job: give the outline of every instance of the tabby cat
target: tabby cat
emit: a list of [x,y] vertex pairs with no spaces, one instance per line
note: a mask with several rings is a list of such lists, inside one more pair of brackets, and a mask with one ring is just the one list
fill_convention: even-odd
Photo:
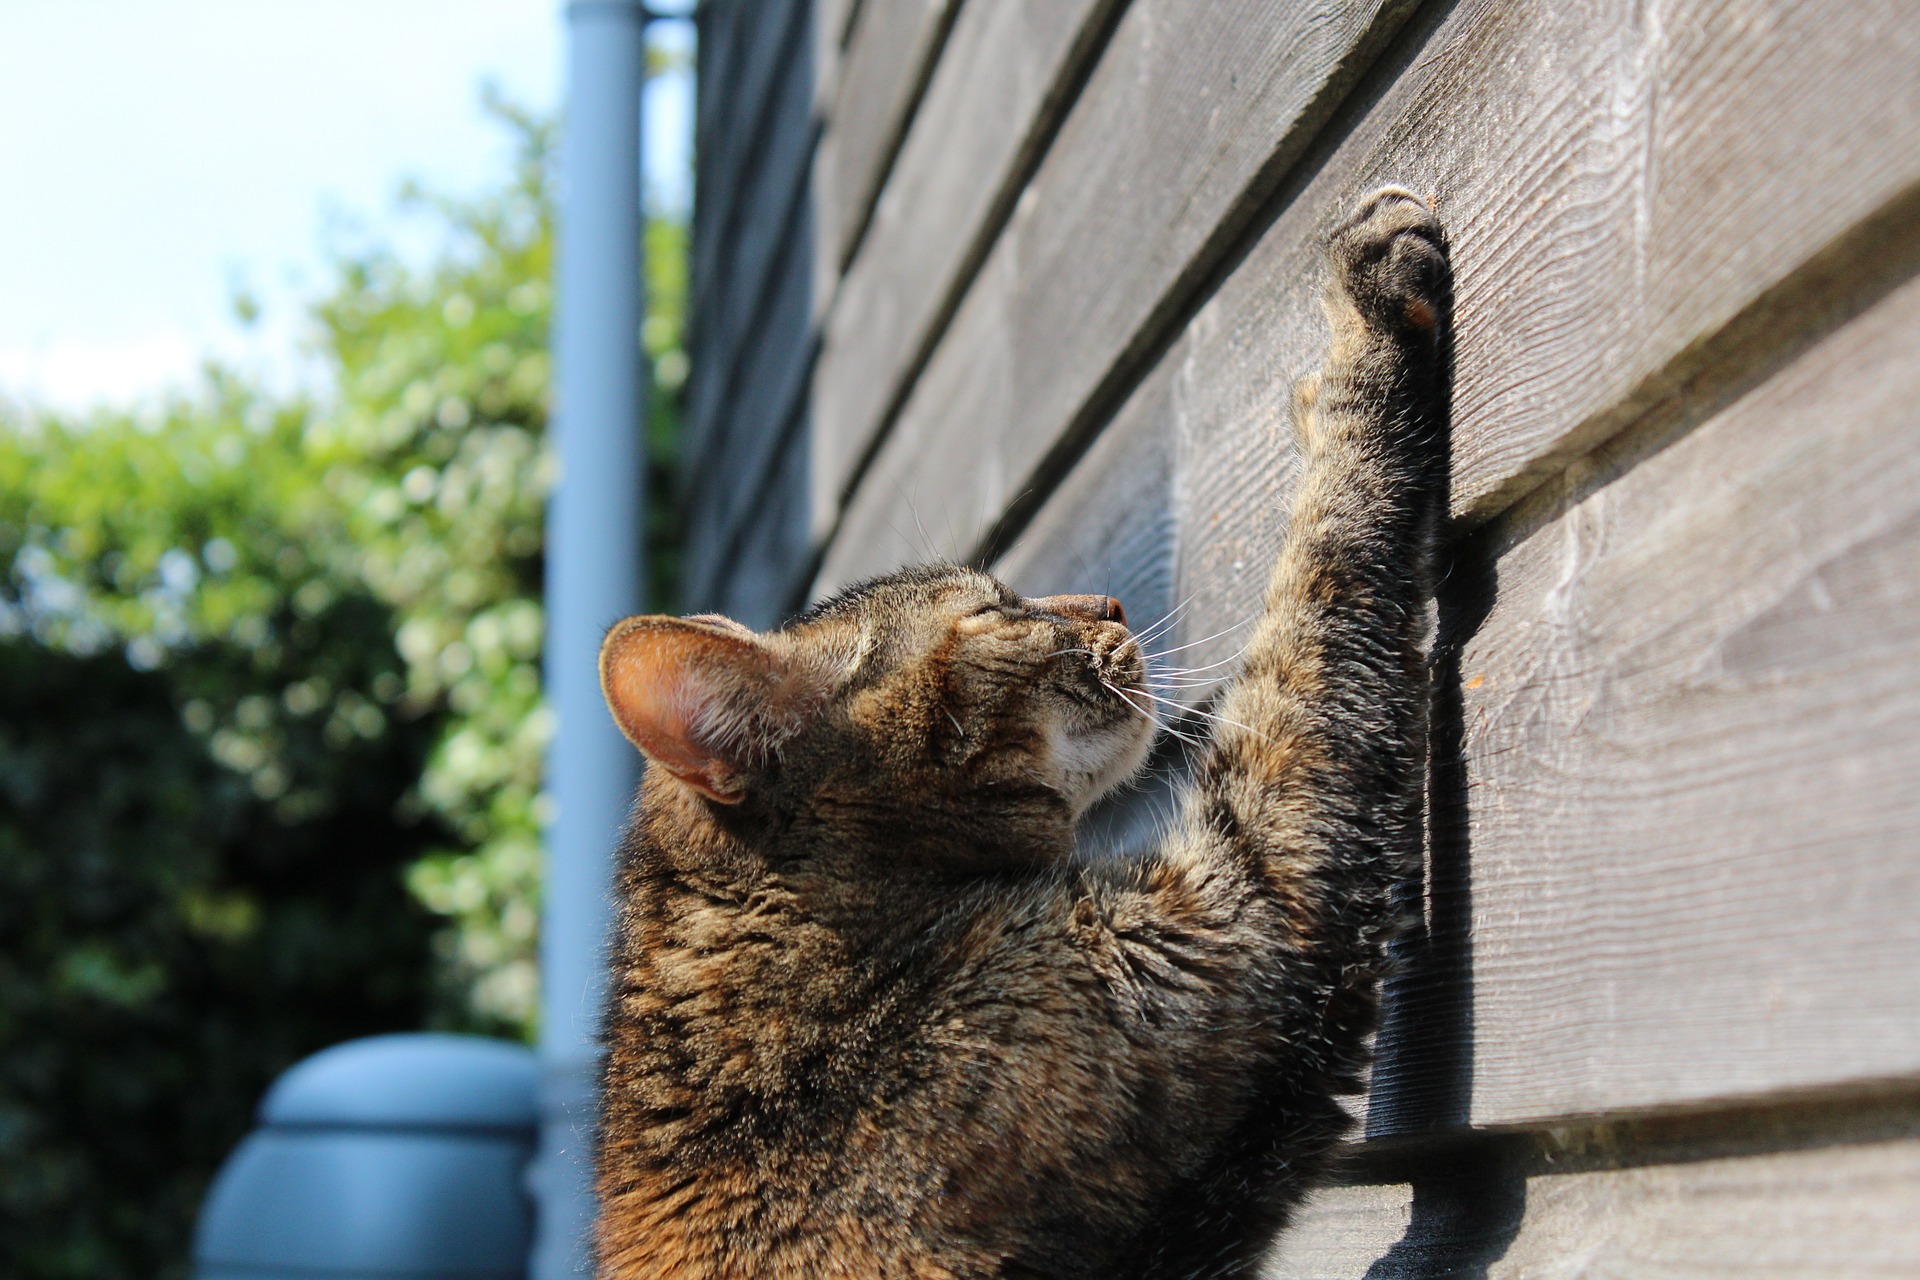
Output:
[[1076,860],[1075,820],[1144,765],[1153,733],[1141,645],[1107,596],[1020,597],[983,572],[951,565],[912,569],[854,586],[766,635],[719,617],[632,617],[611,630],[600,659],[611,711],[651,764],[622,854],[598,1168],[600,1274],[627,1278],[1020,1277],[1193,1277],[1243,1274],[1300,1196],[1347,1122],[1335,1096],[1361,1087],[1393,892],[1418,858],[1427,692],[1422,644],[1430,558],[1447,479],[1445,356],[1450,290],[1444,235],[1425,202],[1391,187],[1372,195],[1331,240],[1331,354],[1295,399],[1304,470],[1265,610],[1194,767],[1178,820],[1156,851],[1132,860]]

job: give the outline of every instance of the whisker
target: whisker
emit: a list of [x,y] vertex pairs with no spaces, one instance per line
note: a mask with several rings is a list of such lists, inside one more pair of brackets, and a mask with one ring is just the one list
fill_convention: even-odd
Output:
[[1204,666],[1150,666],[1149,670],[1156,676],[1208,676],[1208,679],[1225,679],[1225,675],[1218,671],[1225,666],[1232,666],[1247,654],[1236,654],[1229,658],[1222,658],[1217,662],[1209,662]]
[[[1215,662],[1196,667],[1181,667],[1163,666],[1159,668],[1165,674],[1188,675],[1210,670],[1237,662],[1243,657],[1250,646],[1250,642],[1231,655]],[[1150,663],[1156,660],[1149,659]]]
[[1227,718],[1218,713],[1195,707],[1190,708],[1142,689],[1136,691],[1154,701],[1180,710],[1184,713],[1218,724],[1236,727],[1268,741],[1273,741],[1270,736],[1252,727]]
[[1154,634],[1163,632],[1170,626],[1180,621],[1198,597],[1198,591],[1190,596],[1177,607],[1170,611],[1151,628],[1146,629],[1146,634]]
[[[1244,655],[1244,651],[1206,667],[1190,668],[1148,669],[1147,682],[1158,687],[1184,689],[1206,689],[1215,688],[1238,677],[1240,662]],[[1223,670],[1209,670],[1214,667],[1227,668]]]
[[1185,606],[1170,612],[1149,626],[1133,634],[1132,639],[1142,642],[1158,637],[1176,624]]
[[1169,655],[1202,645],[1227,635],[1240,628],[1251,624],[1251,620],[1241,620],[1213,634],[1177,647],[1163,651],[1152,656],[1159,658],[1164,658]]
[[1173,668],[1149,667],[1149,671],[1157,678],[1173,678],[1177,679],[1200,678],[1211,680],[1231,678],[1234,673],[1230,670],[1218,670],[1214,668],[1229,668],[1239,661],[1240,654],[1234,657],[1208,667],[1186,668]]
[[1193,748],[1204,748],[1207,744],[1204,740],[1179,727],[1178,722],[1161,717],[1149,707],[1144,707],[1133,700],[1131,694],[1137,692],[1152,697],[1143,690],[1123,690],[1102,679],[1103,685],[1118,696],[1151,723],[1155,725],[1157,731],[1171,737]]
[[1165,728],[1164,724],[1152,710],[1133,701],[1127,692],[1103,680],[1100,683],[1129,706],[1133,710],[1158,728]]
[[1201,594],[1196,590],[1169,611],[1153,624],[1145,629],[1145,634],[1153,634],[1162,630],[1176,622]]
[[1123,650],[1129,645],[1140,645],[1144,654],[1144,645],[1146,641],[1158,637],[1177,622],[1186,609],[1196,600],[1199,593],[1196,591],[1156,622],[1142,631],[1130,634],[1127,640],[1120,645],[1116,652]]
[[1197,683],[1208,684],[1233,679],[1236,673],[1231,670],[1208,673],[1203,671],[1155,671],[1149,670],[1150,679],[1175,683]]

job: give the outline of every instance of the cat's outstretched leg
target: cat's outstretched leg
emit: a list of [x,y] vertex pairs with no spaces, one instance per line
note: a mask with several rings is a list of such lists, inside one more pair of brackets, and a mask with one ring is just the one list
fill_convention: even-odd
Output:
[[1445,347],[1450,291],[1444,234],[1427,204],[1402,189],[1375,192],[1332,237],[1326,308],[1333,332],[1329,355],[1297,412],[1303,468],[1281,554],[1270,579],[1264,617],[1248,646],[1242,675],[1221,702],[1221,720],[1189,801],[1190,837],[1256,872],[1288,908],[1287,963],[1326,961],[1331,982],[1365,964],[1387,920],[1386,895],[1417,852],[1427,687],[1422,640],[1437,526],[1444,509],[1448,460]]
[[1385,893],[1417,852],[1427,686],[1421,642],[1447,474],[1445,328],[1450,293],[1444,234],[1427,204],[1400,188],[1375,192],[1332,237],[1326,308],[1333,332],[1329,356],[1296,413],[1303,467],[1280,557],[1270,578],[1264,617],[1248,646],[1243,673],[1219,706],[1222,716],[1191,802],[1196,817],[1231,818],[1239,833],[1233,853],[1254,863],[1267,885],[1285,898],[1299,924],[1293,954],[1339,953],[1343,972],[1360,960],[1386,920]]
[[1417,866],[1428,691],[1422,643],[1437,529],[1446,504],[1449,278],[1445,233],[1425,201],[1389,187],[1373,194],[1331,238],[1327,310],[1333,336],[1325,367],[1303,386],[1296,412],[1304,467],[1261,622],[1246,651],[1244,673],[1222,700],[1213,741],[1200,760],[1181,826],[1163,856],[1216,909],[1240,895],[1235,933],[1251,955],[1244,993],[1261,1033],[1259,1099],[1209,1172],[1191,1181],[1170,1207],[1152,1275],[1234,1275],[1297,1198],[1314,1166],[1347,1123],[1333,1096],[1357,1088],[1375,1018],[1382,945],[1394,927],[1394,887]]

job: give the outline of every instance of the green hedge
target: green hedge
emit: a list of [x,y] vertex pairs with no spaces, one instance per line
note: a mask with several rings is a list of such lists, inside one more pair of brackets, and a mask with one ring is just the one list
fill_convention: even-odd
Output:
[[[407,895],[399,871],[436,838],[431,824],[394,816],[432,737],[426,720],[335,752],[316,739],[293,746],[303,786],[325,790],[324,804],[291,822],[241,776],[211,758],[202,740],[182,723],[180,707],[201,687],[228,682],[245,657],[214,648],[188,655],[165,671],[135,671],[118,651],[82,657],[18,639],[0,646],[0,955],[0,1269],[8,1276],[87,1279],[183,1274],[187,1235],[206,1177],[247,1128],[252,1104],[280,1069],[340,1038],[421,1025],[428,1008],[432,918]],[[365,598],[338,602],[324,620],[338,650],[380,653],[385,611]],[[377,675],[377,661],[348,677]]]
[[[198,1197],[274,1074],[305,1054],[350,1036],[427,1026],[530,1038],[535,1032],[542,762],[549,729],[539,684],[552,217],[549,125],[493,103],[515,145],[510,171],[476,199],[406,192],[399,215],[421,222],[434,251],[411,259],[365,237],[335,245],[332,281],[306,312],[326,382],[313,396],[274,393],[235,371],[210,368],[199,385],[161,404],[67,419],[0,403],[0,1276],[33,1280],[181,1275]],[[670,608],[675,570],[672,461],[679,420],[685,228],[656,218],[649,226],[650,305],[644,337],[660,390],[645,428],[654,465],[650,521],[654,606]]]

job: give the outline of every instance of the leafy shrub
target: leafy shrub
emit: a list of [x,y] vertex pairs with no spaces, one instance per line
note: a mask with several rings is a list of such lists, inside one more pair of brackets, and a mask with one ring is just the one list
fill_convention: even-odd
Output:
[[[407,896],[394,870],[424,850],[431,825],[392,816],[425,755],[431,725],[417,720],[331,750],[317,724],[294,725],[280,757],[290,763],[288,788],[271,801],[181,722],[181,693],[231,689],[252,674],[252,654],[216,643],[180,655],[167,671],[137,672],[114,650],[86,657],[15,638],[0,652],[0,1034],[0,1252],[10,1276],[88,1278],[181,1273],[187,1232],[207,1176],[241,1134],[260,1091],[287,1064],[343,1037],[419,1026],[428,1004],[430,917]],[[365,597],[335,602],[321,618],[331,656],[377,652],[386,613]],[[336,674],[341,689],[365,687],[385,672],[367,662]],[[284,657],[292,667],[316,644],[293,642]]]
[[[43,1279],[183,1274],[188,1233],[208,1176],[243,1133],[265,1084],[299,1057],[349,1037],[425,1025],[527,1038],[535,1031],[541,765],[549,728],[539,684],[552,217],[549,125],[494,102],[516,145],[511,174],[475,200],[406,191],[402,211],[430,223],[438,248],[422,263],[367,239],[336,249],[332,284],[309,311],[324,379],[314,395],[277,395],[226,369],[158,407],[67,419],[0,405],[0,1272]],[[673,590],[672,454],[678,427],[685,228],[656,219],[649,227],[650,308],[644,338],[661,390],[649,420],[653,597],[664,608]]]

